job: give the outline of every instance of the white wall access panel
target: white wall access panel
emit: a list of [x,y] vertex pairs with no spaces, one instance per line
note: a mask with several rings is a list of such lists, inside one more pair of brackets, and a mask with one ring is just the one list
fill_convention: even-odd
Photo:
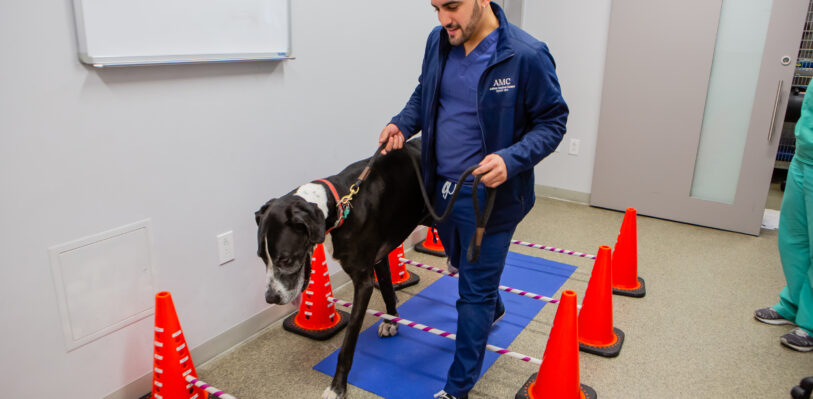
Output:
[[153,268],[149,219],[63,244],[52,247],[50,251],[52,272],[60,310],[66,347],[70,351],[152,314],[154,310]]

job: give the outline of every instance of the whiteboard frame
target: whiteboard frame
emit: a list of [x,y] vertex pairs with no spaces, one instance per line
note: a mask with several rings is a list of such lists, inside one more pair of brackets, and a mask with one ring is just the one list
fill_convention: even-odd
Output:
[[190,63],[235,62],[291,60],[296,59],[292,55],[291,35],[292,31],[291,22],[291,0],[286,0],[288,27],[287,44],[285,52],[253,53],[224,53],[192,54],[140,56],[92,56],[88,54],[87,47],[82,0],[73,0],[78,48],[78,56],[81,62],[97,68],[116,66],[161,65],[169,64]]

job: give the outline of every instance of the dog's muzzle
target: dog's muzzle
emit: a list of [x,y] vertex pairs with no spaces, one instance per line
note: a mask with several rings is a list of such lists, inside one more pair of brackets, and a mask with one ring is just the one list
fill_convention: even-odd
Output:
[[266,270],[267,276],[267,287],[265,295],[266,302],[270,304],[287,304],[293,301],[308,285],[308,280],[307,271],[310,269],[305,265],[297,268],[288,268],[294,272],[288,273],[282,273],[271,265],[268,265]]

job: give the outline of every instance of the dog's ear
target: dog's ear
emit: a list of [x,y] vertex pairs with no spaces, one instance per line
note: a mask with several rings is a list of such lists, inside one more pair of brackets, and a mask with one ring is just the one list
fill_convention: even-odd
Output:
[[293,225],[302,225],[306,230],[310,239],[314,243],[323,243],[325,239],[325,229],[324,216],[322,212],[316,205],[304,201],[293,203],[289,210],[289,219]]
[[269,206],[275,199],[271,199],[262,206],[259,210],[255,212],[255,221],[258,226],[259,226],[262,216],[265,212],[266,210]]

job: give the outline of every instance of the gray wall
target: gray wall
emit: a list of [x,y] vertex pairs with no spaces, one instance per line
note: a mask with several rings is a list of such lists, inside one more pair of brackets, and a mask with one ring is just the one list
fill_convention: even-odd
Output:
[[[567,133],[558,151],[544,160],[536,169],[536,184],[584,194],[577,199],[586,201],[591,187],[602,90],[607,38],[610,16],[610,0],[604,0],[584,2],[555,0],[551,1],[528,0],[523,3],[523,28],[548,44],[557,65],[557,72],[564,97],[570,108]],[[578,155],[568,155],[568,143],[573,139],[581,141]]]
[[[268,198],[280,195],[306,181],[332,174],[350,161],[370,155],[381,127],[401,108],[416,83],[426,35],[437,20],[427,2],[367,2],[355,8],[344,2],[294,0],[292,14],[294,61],[140,67],[94,70],[77,62],[71,1],[33,1],[0,3],[0,205],[1,301],[0,368],[6,396],[96,398],[117,390],[151,371],[152,318],[143,319],[75,350],[66,352],[48,248],[147,218],[152,222],[155,289],[172,291],[187,341],[192,349],[268,308],[263,300],[264,270],[256,257],[253,212]],[[604,8],[586,12],[588,18],[566,23],[584,12],[581,6],[527,2],[523,27],[552,44],[566,98],[572,109],[569,137],[582,137],[582,154],[577,157],[555,154],[538,167],[538,183],[581,192],[589,191],[595,130],[603,53],[593,54],[585,67],[586,50],[600,49],[607,37]],[[230,230],[235,234],[236,261],[219,267],[214,236]]]

